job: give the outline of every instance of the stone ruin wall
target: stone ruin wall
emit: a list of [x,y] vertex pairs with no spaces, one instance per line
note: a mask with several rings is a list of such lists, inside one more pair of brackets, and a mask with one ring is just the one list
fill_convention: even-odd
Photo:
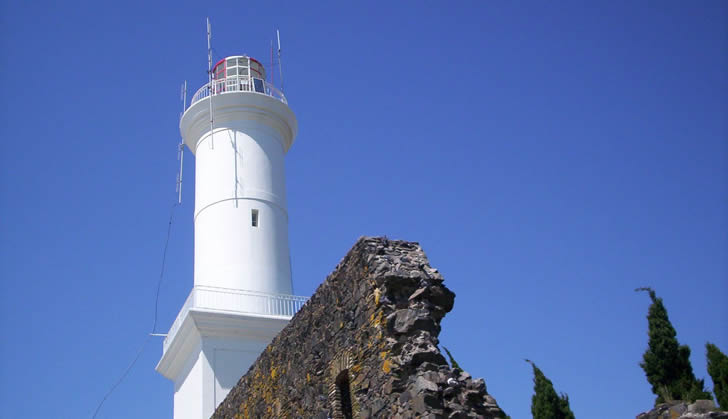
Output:
[[496,418],[505,416],[487,390],[483,379],[472,379],[466,372],[449,367],[438,347],[440,320],[453,308],[454,294],[443,285],[443,278],[429,263],[422,249],[417,243],[365,237],[360,239],[292,320],[272,342],[215,411],[213,419],[234,419],[267,417],[284,418],[409,418]]

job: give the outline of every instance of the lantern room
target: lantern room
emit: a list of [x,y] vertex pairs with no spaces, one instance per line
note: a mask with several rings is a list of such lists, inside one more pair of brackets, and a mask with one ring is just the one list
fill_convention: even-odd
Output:
[[211,87],[207,84],[199,89],[193,97],[190,106],[203,99],[211,95],[235,92],[251,92],[263,94],[273,97],[287,104],[287,102],[282,92],[274,87],[271,83],[266,82],[266,74],[264,66],[256,59],[244,55],[242,56],[230,56],[223,59],[216,63],[212,70],[212,82]]
[[212,76],[215,87],[215,93],[221,93],[227,91],[252,91],[266,94],[265,70],[262,64],[255,59],[247,56],[231,56],[221,60],[213,67],[213,72]]
[[253,58],[246,56],[232,56],[221,60],[213,67],[213,80],[219,80],[237,76],[241,77],[256,78],[265,80],[266,76],[264,67],[260,62]]

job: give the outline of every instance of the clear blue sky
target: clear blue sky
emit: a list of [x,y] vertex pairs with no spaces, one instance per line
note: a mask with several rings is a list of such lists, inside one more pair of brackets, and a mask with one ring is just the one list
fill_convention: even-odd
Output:
[[[295,293],[309,296],[362,234],[418,241],[457,295],[455,309],[445,318],[441,340],[472,375],[485,378],[489,391],[513,418],[529,418],[533,374],[523,358],[534,359],[559,390],[567,393],[578,418],[629,418],[651,407],[654,398],[638,364],[646,347],[648,296],[632,289],[649,284],[663,297],[680,342],[691,346],[694,371],[712,387],[705,365],[704,344],[709,340],[728,352],[728,3],[722,1],[398,2],[55,2],[43,1],[1,3],[2,98],[0,167],[0,416],[10,418],[89,418],[103,394],[120,375],[151,328],[156,287],[170,207],[175,198],[180,83],[187,78],[192,92],[206,81],[205,16],[212,18],[215,57],[246,53],[268,64],[270,39],[281,28],[285,90],[301,129],[287,159],[287,180]],[[161,340],[152,340],[132,372],[103,407],[99,418],[171,418],[173,385],[153,370],[161,354]],[[187,151],[184,202],[175,215],[159,307],[161,331],[167,330],[192,287],[193,156]]]

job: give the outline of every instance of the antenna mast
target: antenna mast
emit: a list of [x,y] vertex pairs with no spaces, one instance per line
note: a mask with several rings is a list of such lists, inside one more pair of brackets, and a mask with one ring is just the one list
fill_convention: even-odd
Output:
[[183,106],[183,114],[185,110],[186,112],[186,105],[187,87],[187,80],[185,80],[183,86],[182,96]]
[[[278,29],[276,30],[277,34],[278,52],[278,60],[280,77],[281,89],[279,90],[283,91],[283,81],[282,70],[281,55],[281,51],[280,34]],[[272,68],[271,71],[273,70]]]
[[180,163],[179,171],[177,179],[178,205],[181,205],[182,197],[182,185],[183,165],[184,147],[184,143],[180,142],[178,146],[178,159]]
[[214,94],[213,78],[212,67],[212,60],[211,37],[211,29],[210,20],[208,16],[207,21],[207,35],[208,55],[208,59],[209,101],[210,123],[210,149],[214,148],[213,135],[213,129],[214,124],[213,109],[212,99]]
[[[179,172],[178,171],[177,182],[178,204],[181,204],[182,196],[182,186],[183,166],[184,146],[184,142],[181,138],[178,148],[178,159],[180,163]],[[183,114],[186,109],[187,80],[185,80],[182,86],[181,92],[181,96],[183,108],[180,118]]]

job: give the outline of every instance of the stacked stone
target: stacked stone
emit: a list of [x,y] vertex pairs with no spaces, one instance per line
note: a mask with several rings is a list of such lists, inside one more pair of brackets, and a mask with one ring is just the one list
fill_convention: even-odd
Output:
[[639,414],[636,419],[706,419],[719,418],[728,419],[728,412],[719,410],[715,405],[712,400],[698,400],[692,403],[688,403],[683,401],[674,401],[667,403],[662,403],[657,405],[650,411]]
[[254,418],[263,417],[320,418],[378,417],[465,418],[497,418],[505,416],[487,391],[483,379],[473,379],[466,372],[449,367],[438,348],[440,321],[453,307],[454,294],[444,286],[442,276],[430,266],[422,249],[415,243],[377,238],[361,238],[289,324],[274,340],[214,413],[213,418]]

